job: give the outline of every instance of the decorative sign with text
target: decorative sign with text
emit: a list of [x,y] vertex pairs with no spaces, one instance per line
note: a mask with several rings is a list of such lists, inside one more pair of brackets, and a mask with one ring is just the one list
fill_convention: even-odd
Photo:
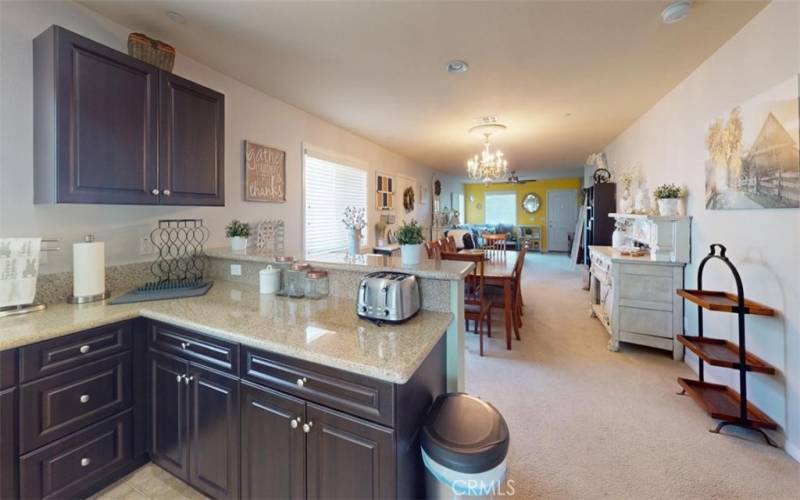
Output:
[[286,202],[285,187],[285,164],[286,152],[244,140],[245,160],[245,201],[268,202]]

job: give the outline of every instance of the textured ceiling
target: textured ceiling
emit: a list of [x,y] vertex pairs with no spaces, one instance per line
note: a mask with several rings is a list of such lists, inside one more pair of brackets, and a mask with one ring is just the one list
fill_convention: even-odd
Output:
[[[581,166],[588,154],[605,146],[748,22],[767,2],[730,2],[696,1],[687,20],[668,26],[659,19],[664,1],[508,2],[349,2],[127,1],[81,1],[104,16],[173,44],[178,51],[267,93],[434,168],[463,175],[466,158],[479,151],[480,139],[466,133],[478,116],[496,115],[509,129],[494,141],[506,154],[512,167],[523,175]],[[452,75],[443,70],[448,59],[466,59],[471,67],[465,74]],[[167,10],[179,11],[189,22],[177,25],[166,17]]]

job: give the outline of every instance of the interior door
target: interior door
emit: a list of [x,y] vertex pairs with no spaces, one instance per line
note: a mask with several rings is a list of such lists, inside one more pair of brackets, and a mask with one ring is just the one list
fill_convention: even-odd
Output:
[[155,67],[71,32],[55,27],[56,43],[58,48],[57,71],[57,142],[58,182],[57,201],[63,203],[158,204],[158,197],[151,191],[158,187],[157,114],[159,70]]
[[548,251],[569,251],[569,235],[574,232],[576,223],[578,210],[577,205],[577,190],[573,189],[567,189],[563,190],[549,190],[547,193],[547,218],[548,222],[547,235],[547,241]]
[[307,483],[309,499],[375,499],[394,498],[396,494],[396,474],[393,430],[313,404],[308,402],[306,412],[309,429],[307,433]]
[[234,377],[191,363],[188,385],[190,392],[190,466],[189,483],[213,498],[238,498],[239,488],[240,415],[239,408],[239,379]]
[[242,382],[241,387],[242,448],[241,457],[241,498],[264,499],[304,499],[306,492],[306,460],[305,435],[301,427],[305,420],[305,401],[276,391]]
[[167,72],[162,72],[160,92],[160,199],[162,204],[224,206],[224,95],[195,83]]
[[189,463],[187,397],[187,386],[182,377],[188,372],[188,362],[150,350],[148,357],[149,370],[148,374],[150,407],[150,449],[152,461],[168,471],[184,480],[188,480]]

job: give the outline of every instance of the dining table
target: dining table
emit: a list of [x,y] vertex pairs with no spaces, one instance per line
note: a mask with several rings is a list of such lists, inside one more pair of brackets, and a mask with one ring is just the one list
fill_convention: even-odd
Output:
[[483,253],[485,257],[484,266],[484,284],[491,285],[501,286],[503,290],[504,316],[507,349],[511,351],[512,345],[512,329],[516,331],[518,327],[513,318],[513,273],[519,251],[512,250],[485,252],[482,250],[465,249],[459,253]]

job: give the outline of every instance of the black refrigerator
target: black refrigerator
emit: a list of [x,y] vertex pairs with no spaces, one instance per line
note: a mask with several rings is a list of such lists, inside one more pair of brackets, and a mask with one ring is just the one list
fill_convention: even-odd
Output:
[[616,211],[616,200],[615,195],[616,183],[600,183],[584,189],[584,193],[586,201],[586,217],[583,237],[578,260],[587,266],[590,264],[588,246],[592,245],[605,246],[610,246],[612,242],[612,236],[615,220],[608,215]]

